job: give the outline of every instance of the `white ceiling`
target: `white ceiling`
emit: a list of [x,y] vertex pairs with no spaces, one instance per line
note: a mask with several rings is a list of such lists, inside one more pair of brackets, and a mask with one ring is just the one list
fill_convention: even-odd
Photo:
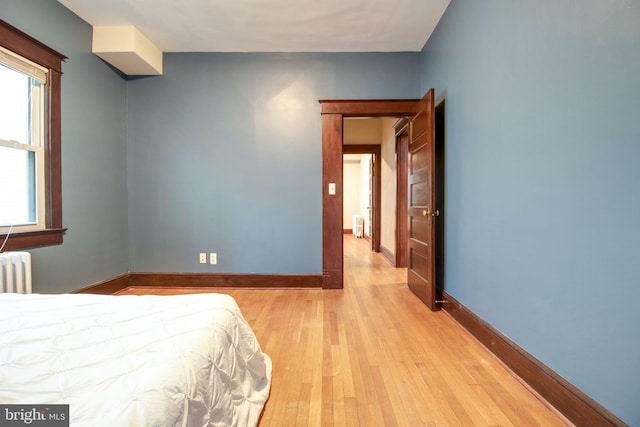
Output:
[[451,0],[57,0],[93,26],[134,25],[163,52],[363,52],[420,51],[431,34]]

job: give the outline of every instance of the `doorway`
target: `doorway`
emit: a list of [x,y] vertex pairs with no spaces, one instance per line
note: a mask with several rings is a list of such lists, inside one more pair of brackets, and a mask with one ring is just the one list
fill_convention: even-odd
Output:
[[342,166],[343,148],[343,118],[348,117],[401,117],[413,115],[418,100],[321,100],[322,127],[323,187],[323,232],[323,289],[341,289],[343,285],[343,214],[342,210],[343,202],[343,170]]
[[419,100],[365,100],[361,101],[347,100],[320,100],[322,120],[323,191],[322,195],[323,207],[323,289],[342,289],[344,278],[342,210],[343,200],[343,117],[398,117],[409,116],[408,198],[408,250],[407,283],[412,292],[432,310],[438,310],[436,279],[436,225],[439,221],[440,211],[437,204],[436,191],[435,114],[434,89],[432,88]]
[[381,232],[381,172],[381,149],[380,145],[362,145],[343,145],[343,155],[358,154],[368,154],[371,156],[369,169],[370,181],[366,190],[369,196],[367,212],[362,212],[363,217],[365,215],[369,218],[364,222],[370,225],[368,232],[364,233],[369,235],[371,242],[371,250],[374,252],[380,252]]
[[362,216],[365,221],[364,230],[372,251],[381,253],[395,268],[406,268],[407,234],[407,177],[408,137],[408,118],[388,117],[345,118],[343,122],[343,151],[345,159],[343,173],[344,186],[343,205],[344,211],[343,224],[346,234],[350,234],[354,215]]

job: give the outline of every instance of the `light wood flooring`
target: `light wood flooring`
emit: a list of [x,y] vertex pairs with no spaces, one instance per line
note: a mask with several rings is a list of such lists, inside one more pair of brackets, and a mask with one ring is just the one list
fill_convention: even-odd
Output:
[[[381,255],[370,252],[367,241],[345,235],[345,282],[343,290],[288,289],[284,290],[219,289],[215,291],[232,295],[255,332],[263,350],[273,360],[273,376],[271,393],[259,426],[556,426],[570,425],[550,409],[524,386],[500,363],[443,311],[431,312],[406,287],[406,269],[394,269]],[[213,289],[126,288],[120,294],[171,294],[213,291]]]

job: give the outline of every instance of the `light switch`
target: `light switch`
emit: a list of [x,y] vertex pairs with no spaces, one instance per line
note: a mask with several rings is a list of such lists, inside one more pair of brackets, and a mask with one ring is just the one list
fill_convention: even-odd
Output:
[[331,195],[335,195],[336,193],[336,184],[334,183],[329,183],[328,190],[328,194]]

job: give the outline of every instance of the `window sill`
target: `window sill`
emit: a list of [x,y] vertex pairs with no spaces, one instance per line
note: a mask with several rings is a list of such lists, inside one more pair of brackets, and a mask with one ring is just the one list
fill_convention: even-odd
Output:
[[[67,229],[65,228],[54,228],[52,229],[48,229],[29,232],[12,233],[9,237],[3,250],[5,251],[12,250],[17,250],[45,246],[60,244],[63,242],[63,236]],[[0,246],[6,237],[6,233],[0,235]]]

